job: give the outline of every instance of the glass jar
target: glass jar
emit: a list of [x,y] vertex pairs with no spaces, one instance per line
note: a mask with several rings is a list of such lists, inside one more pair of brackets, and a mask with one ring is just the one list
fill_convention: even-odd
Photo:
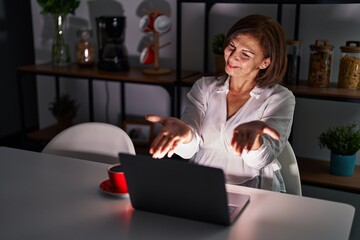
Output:
[[326,40],[316,40],[315,44],[310,46],[309,74],[308,77],[308,85],[314,87],[330,87],[330,80],[332,64],[333,54],[333,46]]
[[360,89],[360,41],[347,41],[345,46],[340,46],[341,54],[339,70],[338,87],[341,88],[356,89]]
[[54,66],[60,66],[60,67],[69,65],[71,61],[69,44],[66,42],[65,33],[66,28],[65,25],[67,17],[67,14],[53,14],[54,21],[55,25],[55,34],[51,52],[52,62]]
[[81,66],[93,66],[95,62],[95,52],[96,54],[95,48],[92,41],[92,31],[90,30],[78,30],[77,33],[78,41],[76,44],[75,50],[76,54],[76,63]]
[[295,85],[299,84],[300,63],[301,59],[301,43],[303,43],[299,40],[288,40],[287,43],[287,57],[288,61],[286,74],[285,76],[285,80],[286,84],[293,85]]

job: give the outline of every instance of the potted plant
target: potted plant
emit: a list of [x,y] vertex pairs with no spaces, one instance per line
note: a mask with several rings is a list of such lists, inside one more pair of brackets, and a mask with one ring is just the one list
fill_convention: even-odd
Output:
[[55,14],[67,14],[69,13],[74,14],[80,3],[80,0],[37,0],[38,4],[43,8],[41,12],[43,14],[48,14],[46,13]]
[[57,125],[58,131],[61,131],[70,126],[71,126],[75,117],[79,106],[74,99],[72,99],[69,94],[64,94],[58,99],[57,99],[50,103],[49,109],[53,115],[57,120]]
[[220,75],[220,74],[224,73],[225,64],[224,57],[224,48],[225,34],[221,33],[214,35],[213,39],[212,40],[212,51],[214,55],[214,60],[216,72],[216,75]]
[[80,3],[80,0],[37,0],[38,4],[42,7],[41,14],[50,14],[54,17],[55,31],[54,40],[52,46],[51,55],[52,59],[52,63],[57,66],[64,66],[69,64],[71,60],[70,53],[69,45],[66,43],[64,35],[65,27],[65,21],[67,14],[74,14]]
[[328,128],[328,129],[320,134],[318,138],[320,148],[327,148],[331,151],[330,164],[330,173],[335,175],[346,176],[350,176],[354,173],[356,153],[360,148],[360,129],[358,125],[354,123],[352,124],[346,125]]

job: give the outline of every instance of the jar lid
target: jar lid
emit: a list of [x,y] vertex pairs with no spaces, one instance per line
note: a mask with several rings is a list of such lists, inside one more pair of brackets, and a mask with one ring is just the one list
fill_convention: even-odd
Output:
[[90,39],[92,36],[92,30],[88,29],[81,29],[77,30],[77,36],[83,39]]
[[298,46],[302,44],[302,41],[300,40],[296,40],[290,39],[288,40],[287,41],[287,45],[296,46]]
[[353,53],[359,53],[360,51],[360,41],[346,41],[346,46],[341,46],[340,48],[342,52]]
[[328,40],[322,40],[320,39],[315,41],[315,44],[311,45],[310,44],[310,49],[312,50],[324,52],[328,52],[333,50],[334,46],[330,44]]

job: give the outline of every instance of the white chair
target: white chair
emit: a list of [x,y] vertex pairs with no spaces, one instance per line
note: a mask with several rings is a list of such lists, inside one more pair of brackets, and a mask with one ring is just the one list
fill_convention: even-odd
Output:
[[278,160],[282,166],[281,172],[285,183],[287,193],[301,196],[302,194],[300,175],[296,157],[292,148],[291,144],[287,141],[286,146],[278,157]]
[[93,122],[89,122],[78,124],[66,129],[55,136],[45,147],[42,151],[44,153],[57,155],[76,158],[93,161],[112,164],[118,162],[118,153],[121,152],[135,155],[135,149],[132,141],[125,131],[118,127],[117,126],[105,123]]

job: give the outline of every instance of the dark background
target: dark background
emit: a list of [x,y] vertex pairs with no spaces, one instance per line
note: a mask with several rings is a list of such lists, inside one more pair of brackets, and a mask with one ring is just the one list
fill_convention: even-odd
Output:
[[[20,117],[20,110],[18,88],[16,68],[21,65],[34,64],[34,51],[31,6],[31,1],[21,1],[7,0],[0,0],[0,145],[13,147],[26,148],[22,140],[21,135],[22,127]],[[26,127],[28,130],[37,128],[38,122],[37,100],[36,81],[34,76],[24,76],[23,81],[22,88],[26,112],[25,111]]]

